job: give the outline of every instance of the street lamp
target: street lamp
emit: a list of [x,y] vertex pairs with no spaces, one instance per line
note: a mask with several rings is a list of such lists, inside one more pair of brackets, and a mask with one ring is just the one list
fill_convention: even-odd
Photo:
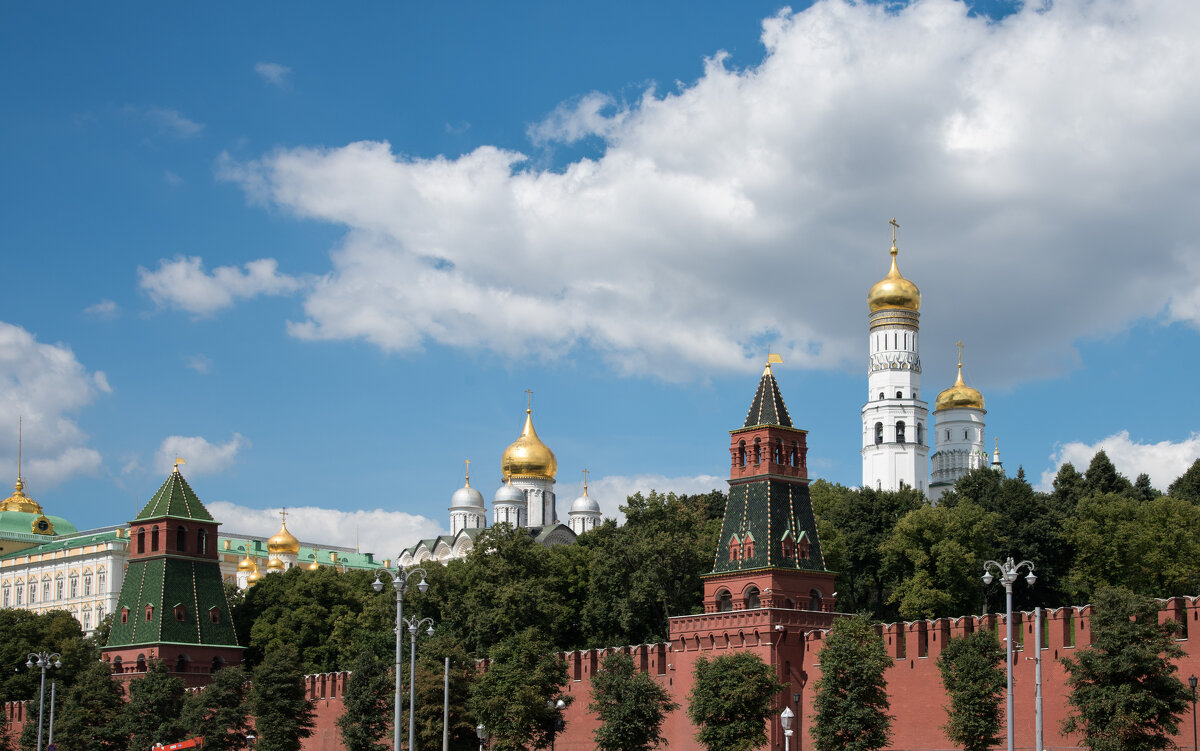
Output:
[[424,569],[418,568],[406,572],[397,564],[396,573],[386,568],[377,569],[373,587],[376,592],[382,592],[384,585],[379,577],[381,573],[386,574],[392,583],[396,596],[395,684],[393,734],[393,751],[400,751],[401,729],[402,680],[401,657],[403,616],[403,600],[407,587],[409,578],[414,574],[420,573],[421,579],[417,586],[422,594],[429,588],[425,579],[426,573]]
[[434,633],[432,618],[419,619],[411,618],[405,620],[411,637],[410,656],[410,686],[409,751],[414,750],[415,732],[415,660],[416,638],[418,632],[423,625],[428,624],[427,634],[432,637]]
[[790,739],[794,733],[792,729],[794,714],[789,706],[785,708],[779,717],[784,734],[785,746],[785,751],[790,751]]
[[37,742],[37,751],[42,751],[42,723],[44,707],[44,692],[46,671],[50,668],[61,668],[60,653],[40,652],[39,653],[28,653],[26,667],[31,668],[36,667],[40,668],[41,674],[39,700],[39,708]]
[[485,742],[487,739],[487,730],[484,724],[482,723],[477,725],[476,730],[477,737],[479,741],[479,751],[483,751]]
[[1007,723],[1007,751],[1014,751],[1014,718],[1012,662],[1013,640],[1012,615],[1012,588],[1022,568],[1027,569],[1026,581],[1031,588],[1038,578],[1033,574],[1034,564],[1026,560],[1016,564],[1010,556],[1003,564],[990,559],[983,564],[985,573],[982,578],[984,585],[990,585],[994,579],[990,569],[994,569],[998,573],[1006,591],[1006,665],[1007,687],[1006,703]]
[[555,710],[555,714],[551,729],[551,751],[554,751],[557,734],[564,729],[565,724],[562,713],[566,706],[565,701],[561,698],[556,701],[546,700],[547,708]]
[[1197,690],[1198,680],[1196,675],[1191,675],[1188,680],[1192,695],[1191,699],[1193,706],[1193,748],[1197,750],[1197,723],[1196,714]]
[[248,751],[253,751],[253,748],[256,737],[254,734],[248,734],[244,737],[246,742]]

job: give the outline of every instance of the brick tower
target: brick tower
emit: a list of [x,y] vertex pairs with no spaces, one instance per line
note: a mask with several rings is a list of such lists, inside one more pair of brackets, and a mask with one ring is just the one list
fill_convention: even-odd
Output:
[[833,590],[836,574],[825,570],[809,494],[806,466],[806,431],[794,427],[768,361],[743,427],[731,431],[731,461],[729,498],[712,572],[704,577],[704,611],[719,612],[760,607],[832,612],[835,605]]
[[180,473],[177,462],[171,474],[130,525],[129,560],[111,629],[108,645],[102,650],[103,659],[111,663],[115,679],[127,681],[143,676],[150,660],[159,659],[190,688],[208,683],[212,672],[227,664],[240,664],[243,648],[238,645],[224,590],[217,549],[217,524]]

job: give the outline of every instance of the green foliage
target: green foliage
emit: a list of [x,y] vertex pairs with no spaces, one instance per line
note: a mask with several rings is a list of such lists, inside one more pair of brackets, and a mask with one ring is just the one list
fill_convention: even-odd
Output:
[[112,679],[109,663],[97,661],[89,665],[65,694],[55,719],[56,743],[62,751],[125,751],[129,740],[123,731],[121,720],[125,704],[124,690],[121,683]]
[[490,751],[523,751],[548,747],[559,713],[552,705],[559,700],[570,703],[574,698],[562,692],[568,681],[565,663],[553,651],[552,645],[540,636],[535,628],[530,628],[518,634],[508,636],[489,651],[491,663],[486,671],[472,683],[469,704],[471,714],[488,729]]
[[1100,450],[1094,455],[1084,476],[1083,484],[1084,494],[1089,495],[1118,494],[1132,497],[1133,487],[1129,480],[1118,472],[1104,450]]
[[1053,491],[1050,496],[1050,502],[1057,511],[1065,517],[1072,514],[1078,501],[1085,493],[1083,476],[1079,474],[1071,463],[1066,462],[1059,469],[1053,482]]
[[212,677],[212,682],[201,691],[192,692],[185,697],[182,715],[182,722],[189,737],[203,736],[205,751],[235,751],[246,747],[246,736],[249,731],[247,699],[248,695],[248,677],[242,666],[228,666],[217,671]]
[[644,672],[635,672],[632,658],[624,653],[614,653],[607,656],[592,681],[593,700],[588,708],[601,722],[594,734],[597,750],[602,751],[647,751],[666,742],[660,730],[666,715],[678,708],[665,689]]
[[392,725],[395,690],[394,677],[388,672],[391,665],[377,654],[364,650],[348,665],[351,672],[343,697],[344,712],[337,723],[346,751],[382,751],[390,746],[382,741]]
[[944,647],[937,663],[950,705],[946,707],[949,722],[942,728],[950,740],[967,751],[987,751],[999,742],[1001,726],[1000,704],[1006,688],[1005,653],[992,633],[985,631],[976,631],[967,636],[951,639]]
[[473,718],[467,708],[471,682],[475,673],[475,663],[467,654],[462,644],[449,634],[437,634],[429,639],[419,638],[416,677],[416,714],[415,727],[417,748],[440,749],[442,745],[444,684],[444,659],[450,657],[449,726],[450,749],[454,751],[473,751],[478,745]]
[[143,677],[133,680],[129,685],[129,698],[123,710],[120,724],[125,735],[129,740],[129,747],[135,751],[149,749],[156,743],[170,744],[185,739],[185,730],[180,719],[184,695],[184,686],[180,679],[169,674],[165,665],[159,660],[151,660]]
[[1168,495],[1200,505],[1200,458],[1197,458],[1185,473],[1175,480],[1168,488]]
[[1200,539],[1195,532],[1200,526],[1200,507],[1188,501],[1166,496],[1147,501],[1115,494],[1085,497],[1078,504],[1075,518],[1065,520],[1064,527],[1067,539],[1076,554],[1068,585],[1079,599],[1086,599],[1100,586],[1121,586],[1143,594],[1167,597],[1193,593],[1200,584]]
[[700,729],[695,738],[710,751],[748,751],[766,744],[765,721],[774,713],[777,696],[787,686],[776,679],[774,670],[755,653],[739,651],[712,659],[702,655],[695,664],[693,689],[689,696],[688,716]]
[[972,502],[961,502],[952,506],[924,506],[910,512],[899,521],[881,548],[888,577],[896,582],[889,601],[898,605],[900,615],[906,619],[946,617],[971,611],[978,599],[980,570],[983,562],[996,550],[1000,514],[986,511]]
[[37,699],[41,676],[39,668],[28,668],[26,664],[29,653],[42,652],[60,653],[62,667],[49,670],[46,679],[47,703],[49,699],[50,681],[57,681],[60,687],[69,686],[82,670],[98,659],[95,649],[83,636],[80,625],[69,612],[61,610],[39,613],[18,609],[0,609],[0,632],[4,637],[0,642],[0,694],[0,701]]
[[814,715],[811,731],[817,751],[873,751],[887,747],[891,734],[892,716],[888,714],[889,706],[885,673],[893,662],[886,652],[883,641],[866,616],[837,619],[826,637],[818,657],[821,675],[815,686]]
[[1082,743],[1092,751],[1143,751],[1174,748],[1172,738],[1178,731],[1181,715],[1188,707],[1191,693],[1175,675],[1178,669],[1174,661],[1185,654],[1174,638],[1180,625],[1172,620],[1158,624],[1158,605],[1154,600],[1118,588],[1102,588],[1096,592],[1091,626],[1093,637],[1092,645],[1061,661],[1069,672],[1068,685],[1071,692],[1068,699],[1072,712],[1063,723],[1064,732],[1082,734]]
[[303,663],[296,647],[286,644],[267,652],[252,674],[252,687],[248,702],[250,712],[254,717],[258,738],[255,744],[255,751],[299,751],[302,739],[311,736],[314,723],[312,704],[307,700],[303,679]]

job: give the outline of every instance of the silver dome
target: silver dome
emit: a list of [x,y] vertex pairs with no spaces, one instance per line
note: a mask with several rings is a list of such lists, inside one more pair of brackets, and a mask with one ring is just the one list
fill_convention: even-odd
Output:
[[600,513],[601,509],[598,503],[585,493],[573,501],[571,508],[571,513],[584,512]]
[[483,508],[485,504],[482,494],[474,488],[468,485],[459,489],[453,494],[451,502],[451,507],[474,507]]
[[494,504],[499,503],[526,503],[526,498],[523,491],[511,485],[506,483],[499,488],[494,497]]

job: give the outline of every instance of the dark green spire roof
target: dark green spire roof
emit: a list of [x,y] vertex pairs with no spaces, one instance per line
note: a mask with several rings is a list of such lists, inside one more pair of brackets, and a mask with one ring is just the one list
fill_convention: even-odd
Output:
[[761,425],[772,425],[784,427],[793,427],[791,420],[776,381],[769,366],[764,371],[743,427],[751,427]]
[[137,516],[136,520],[166,517],[204,521],[215,521],[205,508],[176,467],[167,479]]

